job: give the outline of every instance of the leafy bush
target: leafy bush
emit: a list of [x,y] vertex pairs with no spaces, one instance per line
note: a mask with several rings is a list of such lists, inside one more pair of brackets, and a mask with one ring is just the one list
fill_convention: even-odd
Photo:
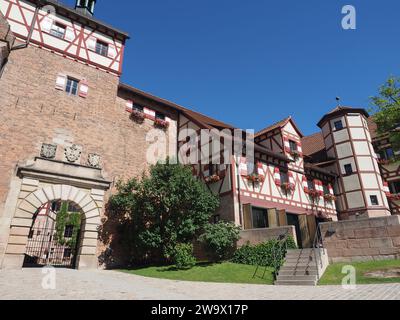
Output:
[[194,177],[191,168],[167,160],[166,163],[159,163],[151,167],[148,173],[144,172],[141,178],[134,178],[126,182],[120,182],[117,186],[118,192],[110,200],[108,206],[108,213],[122,227],[119,235],[132,264],[170,263],[178,243],[193,243],[203,229],[209,222],[212,215],[219,206],[219,199],[206,188],[203,183]]
[[204,233],[199,237],[199,241],[201,242],[208,253],[216,260],[222,260],[226,259],[231,258],[235,250],[236,244],[240,237],[240,228],[233,223],[224,222],[220,222],[216,224],[211,224],[207,225],[204,229]]
[[175,249],[174,251],[175,251],[173,255],[173,261],[177,269],[189,269],[193,267],[196,263],[196,260],[193,255],[193,245],[191,244],[178,244]]
[[276,240],[272,240],[253,246],[249,245],[245,245],[237,250],[235,253],[232,261],[235,263],[251,265],[257,265],[271,267],[275,267],[277,262],[282,263],[286,253],[286,249],[296,249],[297,247],[293,237],[288,237],[285,242],[280,242]]

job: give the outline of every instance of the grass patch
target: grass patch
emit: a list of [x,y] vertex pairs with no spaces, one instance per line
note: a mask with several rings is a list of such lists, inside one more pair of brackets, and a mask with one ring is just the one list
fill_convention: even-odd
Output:
[[360,262],[346,263],[338,263],[330,265],[322,278],[319,283],[321,285],[342,285],[342,279],[347,275],[342,273],[342,269],[344,266],[351,265],[355,267],[356,271],[356,284],[371,284],[394,283],[400,283],[400,277],[396,278],[387,278],[373,277],[365,276],[365,273],[380,271],[388,271],[392,269],[400,269],[400,260],[387,260],[383,261]]
[[175,280],[190,281],[212,282],[219,283],[235,283],[272,285],[274,281],[273,278],[273,269],[268,267],[264,279],[260,279],[265,268],[260,268],[259,272],[257,277],[253,279],[253,275],[257,267],[226,262],[223,263],[200,263],[191,269],[187,270],[177,270],[174,266],[152,267],[141,268],[130,270],[120,270],[120,271],[142,276],[156,278]]

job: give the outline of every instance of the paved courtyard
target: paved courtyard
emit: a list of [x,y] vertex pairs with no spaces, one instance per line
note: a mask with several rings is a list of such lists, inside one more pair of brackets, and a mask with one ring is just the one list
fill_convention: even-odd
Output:
[[205,300],[209,299],[226,300],[280,300],[292,299],[321,300],[340,299],[349,300],[367,299],[400,300],[400,284],[371,285],[359,286],[354,290],[345,290],[339,286],[315,287],[283,287],[256,285],[198,283],[153,279],[112,271],[80,271],[60,269],[56,270],[55,289],[43,289],[42,284],[50,288],[54,283],[51,274],[42,274],[42,269],[26,269],[19,271],[0,271],[0,299],[34,299],[38,300],[57,299],[75,299],[82,300],[93,299],[100,300],[151,299],[162,300],[166,299],[177,300]]

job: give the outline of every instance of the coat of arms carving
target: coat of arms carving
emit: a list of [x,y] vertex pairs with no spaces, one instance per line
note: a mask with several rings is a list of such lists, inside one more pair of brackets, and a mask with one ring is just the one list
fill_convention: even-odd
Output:
[[42,146],[40,156],[43,158],[50,159],[54,159],[56,155],[57,145],[49,144],[42,144]]
[[90,167],[96,168],[100,168],[100,163],[101,159],[99,155],[97,154],[89,154],[88,157],[88,163]]
[[74,144],[75,145],[65,148],[65,158],[68,162],[73,163],[77,163],[80,159],[82,151],[80,147]]

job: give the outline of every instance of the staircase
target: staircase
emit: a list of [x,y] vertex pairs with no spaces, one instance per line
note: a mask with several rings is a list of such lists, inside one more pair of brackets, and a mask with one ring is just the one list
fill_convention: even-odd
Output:
[[315,249],[288,250],[285,259],[284,265],[280,268],[275,285],[283,285],[290,286],[288,285],[299,286],[316,286],[319,280],[325,271],[329,264],[328,254],[326,250],[322,248],[317,248]]

